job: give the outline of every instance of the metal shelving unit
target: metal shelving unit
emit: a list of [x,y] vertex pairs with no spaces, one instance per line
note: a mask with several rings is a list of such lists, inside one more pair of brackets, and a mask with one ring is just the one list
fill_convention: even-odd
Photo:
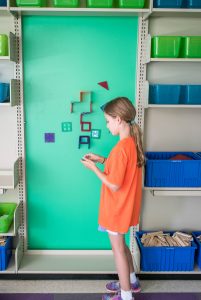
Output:
[[[20,88],[20,78],[16,77],[16,71],[19,59],[18,58],[19,51],[17,34],[16,34],[14,25],[15,21],[15,17],[9,12],[9,2],[7,7],[1,7],[0,12],[0,21],[1,33],[7,34],[9,38],[9,55],[5,57],[0,56],[1,74],[2,81],[10,82],[10,102],[0,103],[1,125],[2,130],[1,133],[2,142],[1,147],[0,179],[0,201],[7,202],[16,202],[17,206],[14,213],[14,218],[8,232],[0,234],[2,236],[12,236],[14,241],[13,244],[13,254],[6,270],[4,271],[0,271],[0,274],[16,274],[18,263],[22,253],[22,249],[20,249],[19,229],[22,223],[21,216],[22,218],[22,203],[19,198],[19,182],[20,180],[19,163],[21,159],[15,159],[18,157],[18,148],[16,136],[17,136],[17,106],[20,102],[19,88]],[[20,123],[18,127],[22,127]],[[11,166],[11,162],[13,162]]]
[[[142,60],[146,68],[146,79],[143,78],[144,92],[144,98],[142,101],[144,104],[143,116],[144,120],[144,137],[145,151],[182,151],[187,150],[197,152],[201,147],[201,142],[198,142],[199,131],[198,129],[201,124],[200,111],[201,105],[152,105],[148,104],[148,81],[152,83],[172,84],[175,83],[184,84],[188,83],[193,84],[201,84],[199,80],[201,74],[196,65],[201,62],[201,59],[154,59],[150,57],[151,49],[151,36],[158,35],[181,35],[182,33],[188,35],[201,35],[200,24],[201,10],[156,9],[152,8],[151,13],[148,18],[148,27],[147,34],[144,38],[144,47],[142,55]],[[200,208],[201,187],[197,188],[167,188],[143,187],[143,209],[140,223],[137,229],[146,230],[187,230],[191,231],[201,228],[200,219],[196,213]],[[140,270],[140,251],[136,240],[134,238],[133,245],[133,252],[136,269],[140,274],[201,274],[201,270],[196,266],[193,272],[145,272]],[[195,209],[195,215],[193,219],[188,215],[190,211]],[[190,29],[186,24],[188,24],[192,23]],[[196,124],[199,126],[192,127]],[[153,0],[151,6],[153,8]],[[193,74],[194,70],[196,74]],[[189,135],[193,131],[193,133]]]

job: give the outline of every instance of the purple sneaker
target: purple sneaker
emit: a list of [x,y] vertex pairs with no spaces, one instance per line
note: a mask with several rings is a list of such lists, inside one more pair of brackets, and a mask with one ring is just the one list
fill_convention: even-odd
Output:
[[[119,281],[113,281],[108,283],[107,282],[106,287],[107,291],[114,293],[119,292],[120,290],[120,285]],[[131,291],[134,293],[139,293],[141,290],[141,288],[139,280],[137,279],[135,283],[131,284]]]
[[[102,296],[102,300],[122,300],[121,295],[113,295],[109,294],[105,294]],[[134,300],[134,298],[131,299]]]

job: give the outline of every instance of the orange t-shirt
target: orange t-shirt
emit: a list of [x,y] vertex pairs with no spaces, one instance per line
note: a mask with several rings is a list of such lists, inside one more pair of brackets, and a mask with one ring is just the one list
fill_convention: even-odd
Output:
[[100,204],[99,217],[98,224],[109,230],[121,233],[126,233],[130,226],[138,225],[141,204],[142,188],[142,168],[137,168],[137,153],[135,143],[132,137],[129,137],[119,141],[115,147],[112,150],[106,162],[104,173],[106,175],[109,182],[120,187],[118,191],[115,192],[111,190],[104,184],[102,184]]

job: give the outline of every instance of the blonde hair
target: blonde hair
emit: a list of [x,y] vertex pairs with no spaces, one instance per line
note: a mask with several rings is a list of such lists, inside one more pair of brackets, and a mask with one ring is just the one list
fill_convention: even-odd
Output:
[[137,151],[137,166],[141,168],[144,164],[145,160],[142,143],[142,134],[141,130],[139,126],[135,121],[136,114],[136,110],[132,103],[128,98],[124,97],[118,97],[106,103],[102,108],[104,112],[114,118],[118,116],[124,121],[128,123],[130,126],[130,134],[133,138],[135,142]]

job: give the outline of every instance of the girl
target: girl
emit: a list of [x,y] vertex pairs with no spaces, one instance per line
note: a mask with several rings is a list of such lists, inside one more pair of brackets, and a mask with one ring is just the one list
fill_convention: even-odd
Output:
[[[138,224],[141,202],[142,180],[142,167],[144,163],[144,156],[142,146],[141,132],[139,127],[135,122],[136,111],[133,105],[129,99],[124,97],[119,97],[107,103],[102,107],[108,128],[112,135],[119,135],[120,140],[112,150],[107,158],[91,153],[86,154],[81,162],[86,167],[94,172],[102,182],[99,217],[99,229],[108,232],[115,260],[119,282],[110,282],[105,287],[111,292],[117,292],[117,294],[107,294],[103,295],[102,300],[132,300],[132,292],[140,292],[140,286],[139,282],[135,275],[131,252],[125,242],[125,235],[131,226]],[[103,173],[96,165],[97,162],[105,164],[105,169]]]

